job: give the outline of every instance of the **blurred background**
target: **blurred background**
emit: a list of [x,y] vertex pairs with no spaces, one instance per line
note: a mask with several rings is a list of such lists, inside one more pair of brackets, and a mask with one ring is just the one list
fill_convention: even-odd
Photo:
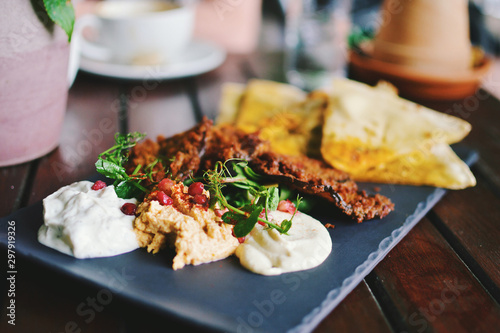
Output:
[[[500,54],[500,0],[471,0],[469,3],[470,27],[470,35],[473,45],[479,46],[483,48],[485,52],[492,54]],[[352,0],[352,5],[351,16],[353,25],[367,30],[376,30],[380,8],[382,0]],[[273,47],[272,45],[266,45],[267,35],[276,33],[276,29],[272,27],[274,19],[284,22],[284,10],[290,0],[265,0],[263,3],[263,27],[261,35],[261,40],[264,46]]]

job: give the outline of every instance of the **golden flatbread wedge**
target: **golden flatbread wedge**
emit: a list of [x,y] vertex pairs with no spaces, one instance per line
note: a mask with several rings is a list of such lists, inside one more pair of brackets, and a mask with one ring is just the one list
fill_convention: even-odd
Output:
[[252,132],[256,131],[260,129],[260,123],[262,119],[272,117],[281,113],[291,105],[305,101],[307,94],[300,89],[291,85],[271,81],[254,79],[249,81],[245,90],[236,118],[236,124],[241,127],[245,127],[247,131]]
[[350,173],[358,174],[362,171],[396,159],[400,156],[408,154],[417,149],[425,140],[436,144],[441,143],[451,144],[461,140],[471,131],[471,125],[464,120],[439,112],[435,111],[398,97],[395,90],[389,88],[387,84],[377,87],[373,87],[354,81],[346,79],[336,79],[333,84],[330,104],[325,116],[321,149],[324,159],[333,166]]
[[439,143],[429,147],[423,147],[408,154],[401,156],[397,159],[390,162],[381,164],[358,173],[350,175],[357,181],[376,182],[385,183],[415,185],[426,185],[457,190],[476,185],[476,180],[469,168],[453,151],[446,143]]
[[278,153],[290,155],[298,155],[303,154],[311,156],[320,156],[320,151],[323,117],[329,98],[327,94],[320,92],[315,92],[308,94],[293,86],[286,84],[263,80],[251,80],[246,87],[239,84],[230,83],[223,86],[221,101],[219,107],[219,115],[216,124],[233,123],[239,128],[249,133],[258,131],[261,138],[270,142],[271,148]]
[[[324,112],[328,103],[328,95],[320,92],[315,92],[308,95],[307,99],[300,103],[293,104],[277,113],[265,118],[260,119],[257,125],[260,129],[259,137],[264,140],[269,141],[272,150],[278,153],[292,156],[303,155],[321,157],[320,151],[323,119]],[[236,126],[246,129],[238,121]]]

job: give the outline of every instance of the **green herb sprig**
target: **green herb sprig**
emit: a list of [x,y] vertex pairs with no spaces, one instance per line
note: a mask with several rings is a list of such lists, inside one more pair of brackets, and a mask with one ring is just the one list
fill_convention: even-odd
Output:
[[138,141],[144,138],[146,135],[135,131],[134,133],[123,134],[117,133],[115,136],[115,145],[100,154],[98,159],[95,165],[98,172],[111,179],[115,180],[114,185],[117,196],[121,198],[131,198],[138,197],[143,193],[148,192],[148,189],[141,184],[142,180],[148,179],[152,180],[154,166],[158,163],[158,159],[146,166],[138,165],[131,174],[127,174],[125,166],[128,160],[130,149],[136,145]]
[[[225,162],[217,162],[214,169],[205,172],[204,177],[213,200],[212,204],[218,203],[223,208],[229,209],[223,214],[222,219],[225,223],[234,224],[233,234],[238,238],[246,236],[254,227],[257,222],[261,222],[269,227],[277,230],[283,234],[287,234],[292,225],[292,220],[297,209],[295,211],[291,219],[282,221],[281,226],[269,221],[268,212],[277,209],[280,199],[279,190],[276,184],[265,185],[261,185],[263,177],[252,170],[246,161],[238,160],[229,160]],[[241,207],[237,207],[228,200],[232,196],[223,194],[223,187],[230,186],[244,190],[247,194],[247,201],[245,205]],[[239,200],[235,200],[236,203],[242,203],[240,194]],[[233,176],[229,169],[231,169],[236,174]],[[263,210],[264,212],[264,217],[260,217]],[[300,206],[300,198],[296,207]]]

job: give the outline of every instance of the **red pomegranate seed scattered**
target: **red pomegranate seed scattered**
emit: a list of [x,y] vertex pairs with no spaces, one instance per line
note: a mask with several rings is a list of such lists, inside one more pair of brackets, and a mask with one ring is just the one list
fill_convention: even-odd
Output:
[[201,205],[203,205],[207,203],[208,199],[205,195],[201,194],[195,194],[193,198],[195,203]]
[[135,204],[131,203],[126,203],[121,207],[121,211],[126,215],[135,215],[136,210],[137,206]]
[[258,221],[257,223],[263,226],[266,226],[266,223],[262,221]]
[[287,212],[291,214],[292,214],[295,212],[296,208],[294,204],[289,200],[283,200],[279,202],[277,209],[278,211]]
[[107,186],[105,182],[100,180],[98,180],[92,185],[91,189],[94,190],[99,190],[106,187]]
[[162,191],[158,191],[156,197],[160,204],[165,206],[172,205],[173,203],[173,199],[166,194],[166,193]]
[[201,182],[195,182],[191,184],[188,189],[188,193],[192,196],[200,195],[203,194],[204,186]]
[[171,194],[172,190],[171,188],[175,183],[172,179],[168,178],[164,178],[159,182],[158,187],[159,190],[164,192],[167,194]]

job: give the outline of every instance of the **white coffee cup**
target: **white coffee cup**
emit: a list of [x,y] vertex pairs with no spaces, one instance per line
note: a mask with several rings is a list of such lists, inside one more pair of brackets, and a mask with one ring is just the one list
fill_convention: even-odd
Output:
[[94,14],[84,16],[78,20],[76,29],[80,34],[90,27],[92,38],[81,38],[81,52],[83,56],[91,59],[122,64],[137,65],[153,65],[178,61],[182,57],[182,52],[191,40],[194,23],[194,8],[190,5],[181,5],[167,2],[155,1],[105,1],[97,5]]

